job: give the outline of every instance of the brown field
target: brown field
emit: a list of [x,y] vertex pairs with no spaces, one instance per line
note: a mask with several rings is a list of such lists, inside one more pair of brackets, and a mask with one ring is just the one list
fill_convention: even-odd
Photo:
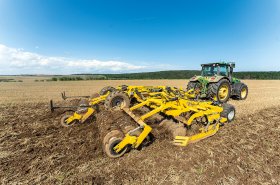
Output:
[[84,124],[75,126],[71,128],[64,128],[58,123],[62,112],[50,113],[48,103],[50,99],[60,101],[60,92],[65,91],[70,95],[89,95],[108,85],[115,86],[124,84],[131,85],[165,85],[181,87],[186,87],[187,80],[154,80],[112,81],[40,82],[35,82],[32,77],[21,77],[22,82],[0,83],[0,184],[7,184],[280,184],[280,128],[279,124],[280,116],[280,81],[257,81],[251,80],[243,81],[249,86],[249,95],[246,101],[229,101],[237,108],[237,116],[234,122],[221,128],[219,132],[212,137],[186,147],[177,147],[172,145],[170,140],[162,135],[155,133],[156,139],[151,145],[140,150],[134,150],[119,159],[109,159],[103,154],[100,142],[102,135],[110,125],[116,122],[121,124],[134,122],[121,112],[113,113],[102,111],[96,115],[96,119]]

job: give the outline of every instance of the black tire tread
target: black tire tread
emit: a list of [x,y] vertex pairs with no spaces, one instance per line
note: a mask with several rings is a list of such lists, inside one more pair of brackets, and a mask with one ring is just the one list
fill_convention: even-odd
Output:
[[[248,94],[248,86],[246,84],[242,83],[241,84],[238,89],[238,95],[237,95],[234,97],[238,100],[245,100],[247,98]],[[244,86],[247,90],[247,94],[245,98],[242,98],[241,96],[241,92],[243,88]]]
[[[216,95],[218,98],[218,90],[221,85],[221,84],[226,83],[228,84],[229,90],[229,94],[231,91],[231,86],[228,80],[226,79],[222,79],[216,83],[210,83],[208,87],[208,91],[207,94],[208,98],[212,98]],[[227,98],[227,99],[220,103],[224,103],[227,102],[230,97],[230,93]]]
[[[224,103],[223,106],[223,110],[220,115],[222,117],[227,118],[229,117],[227,117],[229,113],[233,110],[236,111],[234,106],[230,104]],[[234,117],[233,119],[228,122],[230,122],[234,120]]]
[[187,89],[188,91],[192,89],[196,89],[195,88],[198,82],[188,82],[187,87]]

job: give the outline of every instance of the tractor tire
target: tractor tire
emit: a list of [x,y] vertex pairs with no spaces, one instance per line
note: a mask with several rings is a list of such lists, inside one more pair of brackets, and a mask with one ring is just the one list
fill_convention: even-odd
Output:
[[217,102],[223,103],[227,102],[230,97],[231,93],[231,87],[229,81],[226,79],[221,79],[219,82],[215,83],[210,83],[208,87],[208,97],[210,98],[214,98],[214,100],[219,101]]
[[235,107],[233,105],[225,103],[224,105],[223,103],[223,110],[220,115],[221,115],[221,117],[227,118],[228,123],[229,122],[232,122],[234,120],[236,112]]
[[124,92],[118,91],[113,91],[115,92],[111,92],[107,97],[104,104],[105,108],[109,110],[120,110],[121,106],[125,107],[129,107],[130,106],[130,102],[129,98]]
[[239,83],[234,86],[235,96],[234,94],[233,99],[240,100],[245,100],[247,98],[248,94],[248,86],[246,84],[242,83]]
[[188,91],[192,89],[196,90],[195,89],[197,88],[198,82],[188,82],[187,87],[187,91]]
[[102,88],[99,93],[99,95],[102,95],[100,96],[107,94],[108,92],[112,92],[117,90],[115,88],[110,86],[105,86],[107,87]]

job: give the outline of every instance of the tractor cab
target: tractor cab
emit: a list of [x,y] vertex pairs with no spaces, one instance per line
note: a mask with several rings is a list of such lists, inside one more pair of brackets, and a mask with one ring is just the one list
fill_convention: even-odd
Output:
[[228,77],[230,80],[231,82],[232,78],[233,68],[235,67],[235,63],[227,63],[221,62],[223,63],[214,63],[204,64],[200,65],[202,66],[201,76],[207,77],[216,76],[221,76]]
[[202,76],[216,76],[214,75],[226,76],[228,77],[233,71],[234,66],[235,68],[235,64],[233,63],[212,63],[208,64],[202,64]]

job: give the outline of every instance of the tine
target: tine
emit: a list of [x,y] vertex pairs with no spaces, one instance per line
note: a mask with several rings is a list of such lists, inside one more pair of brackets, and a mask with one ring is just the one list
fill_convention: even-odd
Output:
[[61,94],[62,95],[62,99],[64,100],[68,99],[67,98],[64,90]]
[[179,146],[186,146],[182,143],[173,143],[174,145]]
[[50,106],[51,112],[54,112],[53,100],[50,100]]
[[174,145],[181,146],[187,146],[188,142],[190,138],[191,137],[181,136],[176,136],[174,140],[173,141]]

